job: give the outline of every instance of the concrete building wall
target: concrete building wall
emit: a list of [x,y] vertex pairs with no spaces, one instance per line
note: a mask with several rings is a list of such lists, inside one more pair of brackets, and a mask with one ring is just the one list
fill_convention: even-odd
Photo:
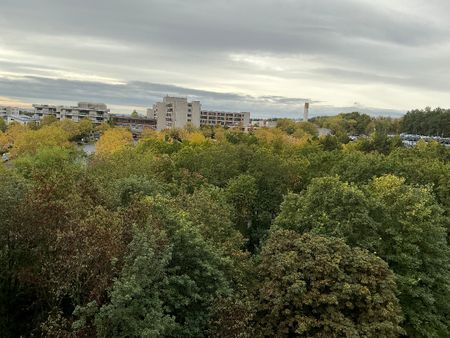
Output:
[[42,118],[45,116],[52,115],[56,117],[57,119],[62,120],[68,119],[77,122],[81,121],[83,119],[89,119],[95,124],[99,124],[105,122],[109,119],[109,110],[105,104],[101,103],[79,102],[77,106],[66,106],[44,105],[37,104],[33,105],[34,109],[34,113],[36,117]]
[[156,119],[157,123],[157,130],[162,130],[168,128],[185,128],[189,123],[196,127],[200,127],[200,117],[201,105],[199,101],[188,102],[187,98],[165,96],[162,102],[158,102],[154,104],[153,109],[147,109],[147,117]]
[[209,111],[205,110],[201,112],[200,125],[203,126],[213,126],[218,125],[232,127],[240,126],[244,127],[248,127],[250,124],[250,112],[231,112]]
[[200,101],[194,101],[193,100],[191,109],[192,113],[192,118],[191,122],[193,126],[199,128],[201,125],[200,121],[201,113],[201,106]]
[[20,108],[16,107],[6,106],[0,106],[0,117],[5,117],[11,115],[19,115],[20,113]]

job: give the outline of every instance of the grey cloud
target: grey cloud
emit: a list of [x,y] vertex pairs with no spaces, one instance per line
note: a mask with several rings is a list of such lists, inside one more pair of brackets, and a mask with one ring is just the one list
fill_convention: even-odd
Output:
[[[108,84],[96,82],[88,82],[32,77],[28,77],[21,79],[9,80],[0,78],[0,95],[24,100],[30,103],[49,103],[54,104],[83,101],[103,102],[113,106],[129,106],[145,108],[160,100],[165,94],[173,95],[186,96],[192,99],[200,100],[204,109],[209,109],[231,111],[251,111],[253,117],[300,117],[305,101],[313,103],[311,116],[324,115],[330,115],[345,111],[360,111],[375,115],[379,114],[392,115],[402,115],[402,111],[369,108],[363,107],[335,107],[320,105],[320,102],[309,99],[275,96],[259,96],[242,95],[234,93],[221,93],[163,84],[140,82],[132,82],[125,84]],[[22,96],[17,96],[17,93],[22,93]]]
[[[88,95],[94,89],[118,104],[144,104],[144,97],[159,97],[161,93],[176,90],[182,95],[204,96],[222,108],[251,104],[261,111],[290,110],[292,114],[307,98],[289,98],[273,95],[269,84],[260,96],[242,94],[238,87],[231,93],[217,93],[190,89],[189,81],[204,77],[203,89],[218,82],[214,77],[237,74],[245,79],[259,74],[281,79],[309,78],[357,87],[363,83],[384,84],[389,87],[445,92],[450,90],[450,27],[446,13],[450,13],[450,3],[445,0],[408,0],[408,8],[399,1],[337,0],[80,0],[0,0],[0,70],[42,76],[56,68],[118,79],[128,84],[121,86],[65,81],[53,82],[35,78],[35,88],[26,88],[28,94],[45,96],[58,94],[58,99],[73,98],[75,93]],[[247,53],[251,55],[310,57],[320,64],[313,69],[290,69],[275,72],[269,69],[257,69],[230,61],[229,56],[234,53]],[[6,62],[1,54],[2,46],[29,56],[30,64]],[[1,88],[13,96],[19,96],[26,81],[2,80]],[[59,90],[59,85],[68,90],[71,94]],[[186,77],[189,70],[199,73]],[[314,101],[324,101],[320,96]],[[172,83],[182,84],[176,88]]]

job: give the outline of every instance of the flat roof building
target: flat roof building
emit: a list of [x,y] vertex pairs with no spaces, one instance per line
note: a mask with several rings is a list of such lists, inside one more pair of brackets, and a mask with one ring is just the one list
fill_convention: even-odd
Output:
[[19,115],[20,113],[20,108],[16,107],[8,106],[0,106],[0,118],[2,118],[6,119],[8,117],[6,116],[15,115]]
[[200,127],[200,117],[201,105],[199,101],[188,102],[187,98],[181,97],[167,96],[164,97],[162,102],[158,102],[153,105],[153,108],[149,108],[147,111],[147,116],[156,120],[157,124],[157,130],[162,130],[168,128],[184,128],[189,124],[195,127]]
[[112,114],[110,117],[111,121],[114,125],[122,127],[129,128],[131,132],[135,135],[139,135],[146,129],[156,129],[157,123],[155,119],[141,116],[136,117],[129,115],[120,115]]
[[79,102],[76,106],[48,105],[33,104],[35,116],[42,118],[50,115],[55,117],[60,120],[68,119],[73,121],[78,122],[83,119],[89,119],[95,124],[99,124],[105,122],[109,119],[109,113],[110,111],[104,103]]
[[13,123],[18,123],[22,125],[34,124],[38,124],[40,123],[40,119],[34,116],[22,115],[23,114],[19,114],[15,115],[8,115],[6,119],[6,123],[8,124]]
[[229,112],[206,110],[201,110],[201,106],[200,101],[196,101],[188,102],[187,98],[181,97],[165,96],[162,102],[155,103],[152,108],[147,109],[147,116],[156,120],[157,126],[157,130],[162,130],[168,128],[185,128],[188,124],[194,127],[209,126],[219,126],[236,127],[240,126],[246,129],[250,124],[250,112]]
[[236,127],[240,126],[245,128],[249,126],[250,122],[250,112],[230,112],[216,111],[202,110],[200,117],[200,126],[219,126]]

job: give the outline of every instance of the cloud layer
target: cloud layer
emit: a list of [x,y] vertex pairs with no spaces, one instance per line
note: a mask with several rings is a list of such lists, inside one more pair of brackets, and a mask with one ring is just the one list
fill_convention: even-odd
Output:
[[410,0],[407,7],[399,0],[242,0],[188,0],[89,0],[70,1],[58,0],[0,0],[0,95],[30,101],[66,101],[93,100],[123,107],[147,107],[166,93],[198,97],[208,109],[249,110],[261,115],[295,114],[306,99],[312,100],[314,113],[330,113],[345,109],[373,107],[370,112],[401,112],[415,107],[432,106],[450,106],[450,23],[447,18],[450,6],[447,0]]

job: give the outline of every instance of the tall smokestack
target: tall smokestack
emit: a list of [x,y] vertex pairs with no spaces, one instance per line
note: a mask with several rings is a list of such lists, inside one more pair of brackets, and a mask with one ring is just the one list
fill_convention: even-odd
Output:
[[304,109],[304,114],[303,118],[304,122],[307,122],[308,121],[309,109],[309,102],[305,102]]

